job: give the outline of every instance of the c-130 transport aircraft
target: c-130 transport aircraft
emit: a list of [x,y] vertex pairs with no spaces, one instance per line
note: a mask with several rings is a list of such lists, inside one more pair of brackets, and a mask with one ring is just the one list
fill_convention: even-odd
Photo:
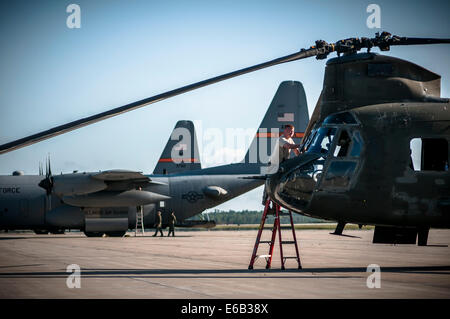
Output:
[[301,82],[287,81],[281,83],[267,111],[243,161],[239,163],[201,169],[199,154],[194,126],[191,121],[179,121],[176,126],[151,176],[139,172],[123,170],[116,170],[52,175],[49,161],[47,164],[46,175],[21,175],[17,172],[11,176],[0,176],[0,229],[31,229],[38,233],[62,233],[66,229],[80,229],[88,236],[101,236],[105,233],[110,236],[122,236],[129,229],[133,229],[136,224],[136,206],[143,206],[144,226],[153,227],[157,210],[162,212],[163,224],[167,224],[170,213],[174,211],[180,226],[196,225],[191,221],[185,222],[187,218],[191,217],[262,185],[265,180],[252,177],[263,173],[280,133],[287,124],[295,125],[297,132],[294,138],[301,138],[307,126],[309,119],[305,93]]

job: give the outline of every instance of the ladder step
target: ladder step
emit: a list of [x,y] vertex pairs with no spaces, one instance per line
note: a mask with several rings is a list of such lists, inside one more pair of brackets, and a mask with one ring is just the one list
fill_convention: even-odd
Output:
[[[288,259],[294,259],[298,261],[298,268],[301,269],[300,258],[297,246],[295,231],[291,211],[281,211],[280,206],[270,199],[267,199],[261,221],[251,260],[248,269],[253,269],[255,260],[259,258],[265,258],[267,263],[266,265],[266,269],[270,269],[273,255],[273,251],[275,247],[276,234],[279,230],[279,239],[281,239],[282,230],[288,230],[293,232],[293,239],[289,236],[287,237],[291,240],[280,240],[280,247],[281,249],[283,244],[295,244],[297,256],[292,256],[284,257],[281,250],[280,255],[282,259],[282,269],[285,270],[284,262]],[[270,244],[270,250],[268,255],[257,255],[258,246],[262,243]],[[262,232],[267,229],[272,229],[272,240],[260,240]],[[290,216],[290,224],[285,223],[281,226],[281,216]],[[270,215],[273,219],[273,226],[265,225],[265,221]]]
[[144,224],[144,220],[143,211],[137,211],[136,214],[136,221],[135,236],[137,236],[139,234],[145,235]]

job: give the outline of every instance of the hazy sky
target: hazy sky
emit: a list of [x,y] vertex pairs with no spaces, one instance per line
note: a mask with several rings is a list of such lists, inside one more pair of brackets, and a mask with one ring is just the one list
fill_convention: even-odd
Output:
[[[323,39],[329,42],[354,36],[373,37],[375,32],[385,30],[401,36],[450,38],[450,2],[444,1],[175,1],[72,1],[2,1],[0,5],[0,144],[115,107],[213,76],[289,54],[313,45],[315,40]],[[311,114],[321,90],[325,61],[312,58],[260,71],[176,97],[57,137],[4,155],[0,155],[0,174],[10,174],[15,170],[22,170],[27,174],[37,174],[39,164],[50,152],[53,172],[90,171],[122,168],[151,173],[176,122],[183,119],[194,120],[202,129],[217,128],[225,132],[226,128],[257,128],[280,82],[287,80],[297,80],[303,82]],[[442,76],[442,96],[450,97],[450,45],[395,47],[388,54],[412,61]],[[258,189],[222,205],[218,209],[262,209],[260,201],[262,189]],[[246,152],[226,145],[214,154],[201,154],[201,161],[210,166],[228,163],[222,156]],[[81,29],[68,29],[66,7],[73,2],[81,7]],[[368,29],[366,7],[373,2],[381,7],[381,29]],[[198,131],[199,146],[202,153],[204,135]]]

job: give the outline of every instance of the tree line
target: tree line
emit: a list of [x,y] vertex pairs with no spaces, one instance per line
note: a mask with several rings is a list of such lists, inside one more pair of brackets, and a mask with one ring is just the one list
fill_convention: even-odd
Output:
[[[231,210],[227,211],[213,210],[215,211],[205,212],[189,218],[189,220],[209,220],[214,221],[218,224],[259,224],[263,213],[263,211],[251,211],[247,210],[237,211]],[[327,222],[326,220],[318,219],[293,213],[293,219],[294,223],[320,223]],[[281,216],[281,223],[285,224],[289,223],[289,216]],[[266,223],[273,223],[274,217],[270,214],[266,220]]]

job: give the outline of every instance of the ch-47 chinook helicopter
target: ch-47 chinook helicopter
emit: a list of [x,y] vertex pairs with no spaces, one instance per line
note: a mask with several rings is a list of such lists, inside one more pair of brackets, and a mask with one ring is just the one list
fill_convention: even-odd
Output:
[[[346,222],[376,225],[373,243],[398,243],[413,244],[426,245],[430,227],[450,228],[450,174],[449,170],[450,112],[449,99],[440,97],[440,76],[408,61],[370,53],[356,54],[357,50],[363,47],[379,46],[382,51],[389,50],[389,45],[404,44],[416,44],[421,41],[391,37],[386,32],[373,39],[351,39],[331,45],[321,42],[316,44],[325,51],[318,56],[322,58],[332,51],[343,52],[344,56],[327,60],[322,92],[304,137],[301,149],[302,155],[281,164],[278,172],[266,180],[267,191],[276,203],[295,212],[339,221],[335,234],[340,234]],[[418,154],[418,161],[413,161],[414,152]]]
[[[325,73],[323,89],[302,142],[302,154],[281,164],[277,173],[260,177],[266,179],[266,189],[272,199],[283,207],[302,214],[339,221],[342,229],[346,222],[376,225],[373,243],[415,243],[418,235],[420,245],[426,245],[430,227],[450,228],[450,174],[448,170],[450,131],[450,101],[440,97],[440,76],[408,61],[371,53],[372,48],[377,47],[382,51],[387,51],[394,45],[416,45],[450,43],[450,39],[414,38],[393,36],[386,31],[371,38],[350,38],[329,44],[321,40],[316,42],[314,46],[286,56],[189,85],[73,122],[15,141],[0,146],[0,154],[58,135],[155,102],[224,80],[272,66],[311,57],[324,60],[333,51],[339,56],[328,61]],[[420,146],[420,164],[413,163],[411,147],[414,143]],[[367,53],[357,53],[365,48]]]

